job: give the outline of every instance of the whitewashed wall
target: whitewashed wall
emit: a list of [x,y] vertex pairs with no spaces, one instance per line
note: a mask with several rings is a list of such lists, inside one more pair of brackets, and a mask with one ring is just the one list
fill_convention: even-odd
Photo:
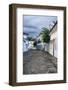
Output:
[[29,41],[27,39],[27,35],[23,35],[23,40],[24,38],[23,43],[23,52],[24,52],[28,51],[29,43]]
[[[54,56],[57,57],[58,47],[57,43],[58,45],[58,43],[57,30],[57,24],[53,29],[51,33],[50,34],[50,39],[49,48],[49,52],[52,56],[53,54],[53,44],[54,42]],[[53,41],[53,40],[54,40],[55,41]]]

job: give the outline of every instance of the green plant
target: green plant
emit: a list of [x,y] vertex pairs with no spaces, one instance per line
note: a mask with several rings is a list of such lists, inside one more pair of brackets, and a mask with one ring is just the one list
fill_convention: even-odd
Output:
[[49,43],[50,40],[49,31],[48,29],[44,27],[45,28],[41,28],[43,29],[41,33],[42,37],[42,41],[48,43]]

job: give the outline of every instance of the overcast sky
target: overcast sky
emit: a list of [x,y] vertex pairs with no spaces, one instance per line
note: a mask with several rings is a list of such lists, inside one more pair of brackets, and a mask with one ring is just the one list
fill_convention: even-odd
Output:
[[49,25],[54,23],[51,22],[56,21],[57,21],[57,17],[55,16],[35,16],[31,15],[33,16],[24,15],[23,17],[24,21],[23,20],[24,24],[23,26],[24,28],[24,32],[30,33],[29,34],[29,35],[34,37],[38,36],[38,35],[42,30],[43,27],[45,27],[49,29]]

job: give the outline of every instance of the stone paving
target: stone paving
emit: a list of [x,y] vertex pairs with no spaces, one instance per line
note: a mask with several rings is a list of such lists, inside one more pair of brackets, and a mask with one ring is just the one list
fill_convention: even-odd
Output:
[[54,57],[47,52],[39,50],[30,50],[27,52],[23,53],[23,73],[24,75],[33,74],[38,74],[51,73],[57,73],[57,58]]

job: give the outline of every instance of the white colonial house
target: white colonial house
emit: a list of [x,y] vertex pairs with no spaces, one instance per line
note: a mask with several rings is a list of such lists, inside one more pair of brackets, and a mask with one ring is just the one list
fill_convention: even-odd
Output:
[[28,38],[28,34],[27,33],[23,33],[23,52],[24,52],[28,51],[29,43]]
[[39,46],[36,48],[46,51],[48,51],[48,43],[43,42],[42,38],[42,34],[39,34],[38,38],[37,36],[37,41],[40,40],[38,41],[42,41],[36,45]]
[[34,46],[33,45],[34,41],[29,41],[29,49],[33,49]]
[[50,35],[49,33],[50,37],[49,48],[48,52],[52,55],[56,57],[57,57],[58,46],[57,43],[58,45],[57,39],[58,41],[57,30],[57,21],[53,26],[50,31]]

